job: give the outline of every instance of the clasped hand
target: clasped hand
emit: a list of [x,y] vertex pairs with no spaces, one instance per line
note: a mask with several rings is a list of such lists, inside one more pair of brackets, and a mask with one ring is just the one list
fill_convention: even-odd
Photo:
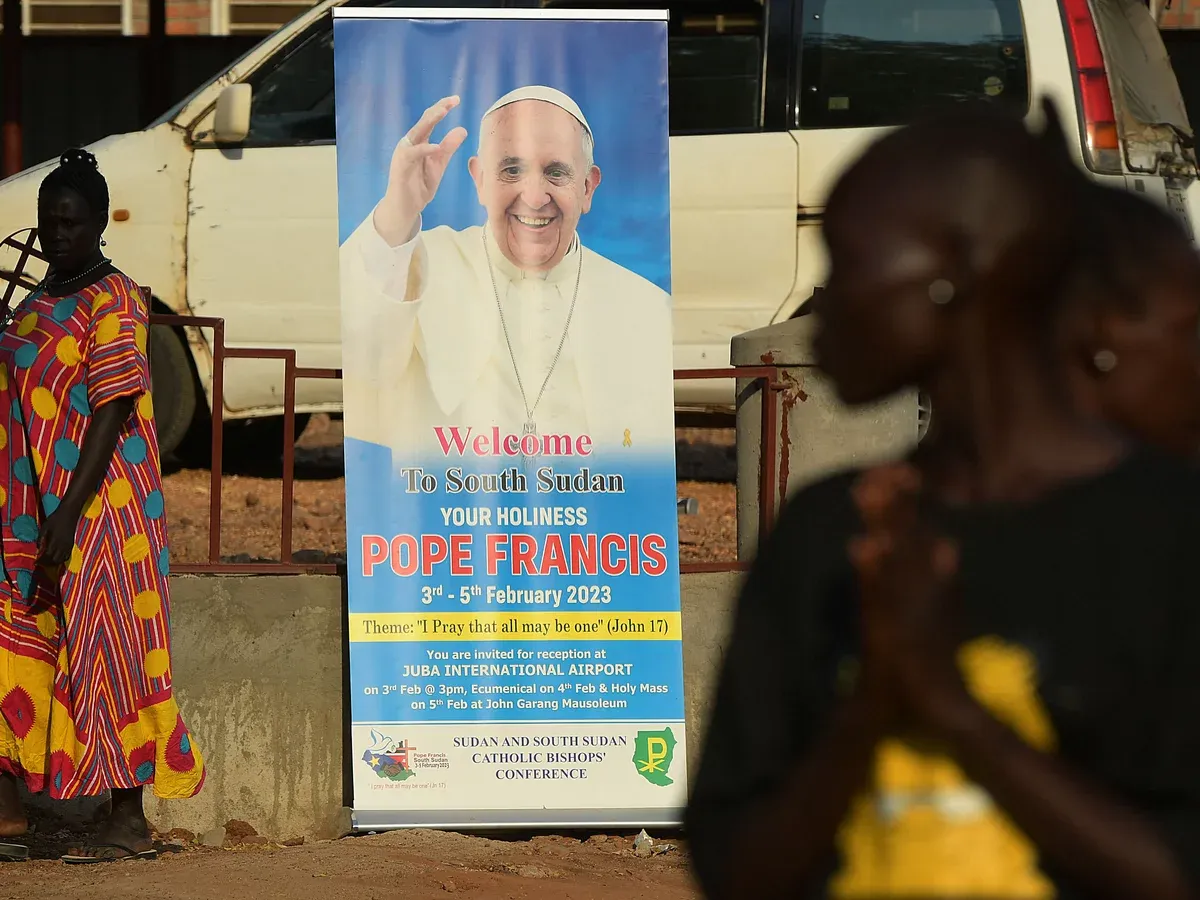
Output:
[[890,713],[936,729],[945,717],[971,703],[956,661],[959,639],[957,593],[957,544],[936,533],[920,512],[920,475],[908,465],[889,465],[869,471],[855,484],[853,495],[864,525],[864,534],[852,540],[848,548],[860,588],[862,671],[877,695],[887,704]]

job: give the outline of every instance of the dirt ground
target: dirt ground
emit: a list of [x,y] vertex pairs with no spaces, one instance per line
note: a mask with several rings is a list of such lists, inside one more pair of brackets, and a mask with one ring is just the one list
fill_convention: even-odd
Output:
[[[732,560],[736,554],[735,443],[733,429],[681,429],[677,432],[678,494],[698,501],[698,513],[679,517],[681,562]],[[293,548],[300,560],[312,562],[344,558],[346,542],[341,422],[315,416],[297,446],[293,522]],[[223,478],[222,558],[235,561],[279,560],[282,503],[280,469],[277,460],[266,460],[250,469],[227,471]],[[198,470],[169,470],[164,483],[173,563],[203,562],[208,558],[210,472]]]
[[633,837],[596,835],[588,838],[542,836],[520,840],[502,840],[423,830],[383,834],[290,847],[258,845],[208,849],[177,840],[160,843],[160,858],[152,862],[129,862],[69,868],[55,859],[71,838],[62,832],[34,842],[34,861],[0,865],[0,900],[119,900],[124,897],[163,900],[221,900],[237,897],[337,900],[425,900],[455,895],[490,900],[677,900],[699,898],[688,871],[685,853],[674,840],[656,842],[658,853],[643,857],[635,854]]

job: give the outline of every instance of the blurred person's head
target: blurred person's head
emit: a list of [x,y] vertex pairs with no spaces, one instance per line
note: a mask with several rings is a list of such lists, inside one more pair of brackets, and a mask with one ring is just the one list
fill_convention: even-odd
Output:
[[1085,408],[1144,441],[1172,452],[1191,455],[1200,449],[1200,256],[1180,222],[1164,209],[1142,197],[1121,189],[1096,186],[1091,189],[1086,247],[1070,285],[1068,313],[1064,318],[1076,399]]
[[1084,176],[1069,160],[1053,110],[1046,109],[1050,124],[1042,135],[1031,134],[1020,119],[987,110],[964,110],[899,129],[876,142],[842,177],[827,202],[824,229],[831,267],[825,292],[818,300],[817,357],[845,402],[856,405],[881,399],[907,386],[921,385],[932,391],[981,355],[1034,354],[1037,366],[1050,366],[1057,357],[1051,340],[1063,285],[1075,265]]

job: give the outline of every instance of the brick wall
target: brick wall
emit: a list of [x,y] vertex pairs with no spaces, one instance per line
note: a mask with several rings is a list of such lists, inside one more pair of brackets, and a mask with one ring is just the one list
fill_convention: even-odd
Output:
[[211,5],[214,0],[167,0],[167,33],[172,34],[208,34],[211,30]]
[[[211,33],[211,4],[218,0],[166,0],[167,24],[166,29],[168,34],[191,35]],[[134,0],[134,16],[135,32],[139,34],[148,33],[148,0]]]
[[1164,13],[1161,22],[1162,28],[1200,28],[1200,0],[1173,0],[1171,8]]

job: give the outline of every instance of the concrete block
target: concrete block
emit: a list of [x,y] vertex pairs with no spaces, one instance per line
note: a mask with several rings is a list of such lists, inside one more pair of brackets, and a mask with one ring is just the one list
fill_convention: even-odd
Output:
[[335,576],[247,577],[181,577],[172,578],[172,658],[175,687],[183,714],[207,762],[207,782],[198,797],[185,801],[147,800],[147,814],[160,829],[185,828],[202,835],[234,818],[247,821],[261,834],[273,838],[326,838],[339,836],[341,811],[346,802],[343,784],[343,669],[345,645],[342,580]]
[[681,579],[681,611],[684,657],[685,716],[690,765],[689,770],[695,772],[730,630],[738,591],[742,580],[741,572],[684,575]]
[[[173,670],[178,701],[207,763],[207,783],[196,799],[164,802],[147,796],[147,815],[161,833],[186,828],[212,847],[224,845],[226,822],[242,820],[263,836],[274,840],[327,839],[351,832],[348,781],[344,781],[346,671],[343,586],[340,578],[331,576],[181,577],[172,578]],[[687,740],[694,760],[698,754],[729,630],[740,573],[686,575],[681,579]],[[34,797],[32,806],[49,810],[76,827],[87,827],[103,797],[64,804]]]

